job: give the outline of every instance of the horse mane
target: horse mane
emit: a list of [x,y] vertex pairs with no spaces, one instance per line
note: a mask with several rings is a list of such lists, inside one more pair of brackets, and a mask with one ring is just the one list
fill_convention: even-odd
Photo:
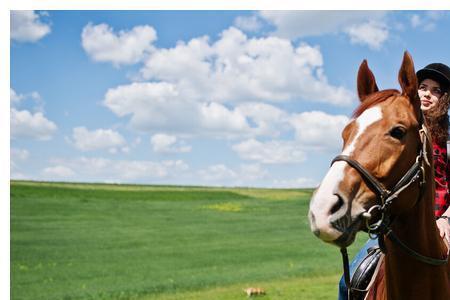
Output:
[[384,101],[392,96],[397,96],[401,94],[398,90],[394,89],[388,89],[380,91],[371,94],[367,96],[362,100],[360,105],[357,107],[353,113],[353,118],[356,118],[360,116],[363,112],[369,108],[374,106]]

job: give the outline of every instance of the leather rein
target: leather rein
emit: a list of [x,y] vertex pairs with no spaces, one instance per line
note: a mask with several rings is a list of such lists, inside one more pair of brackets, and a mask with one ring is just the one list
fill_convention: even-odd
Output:
[[[415,162],[391,190],[386,189],[379,181],[358,162],[346,155],[339,155],[334,158],[331,164],[338,161],[344,161],[357,171],[365,181],[368,186],[375,194],[380,204],[374,205],[360,216],[366,220],[366,225],[370,238],[378,238],[380,247],[383,252],[387,252],[384,243],[384,235],[413,258],[424,263],[432,265],[442,265],[448,263],[448,252],[445,259],[438,259],[422,255],[409,247],[398,238],[390,227],[394,219],[391,215],[390,208],[393,202],[399,195],[404,190],[412,184],[418,181],[420,190],[418,200],[422,199],[425,182],[425,164],[430,165],[426,151],[428,136],[427,130],[423,122],[420,122],[422,127],[419,131],[421,145]],[[344,271],[344,278],[348,289],[350,292],[350,276],[348,256],[346,248],[341,248]],[[368,224],[374,212],[377,212],[382,215],[376,223]]]

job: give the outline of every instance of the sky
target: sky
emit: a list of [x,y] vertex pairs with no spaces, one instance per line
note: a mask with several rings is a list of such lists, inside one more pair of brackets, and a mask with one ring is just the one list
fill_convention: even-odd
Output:
[[381,89],[398,88],[397,76],[404,50],[411,52],[417,70],[432,62],[450,63],[450,41],[447,37],[450,26],[450,13],[445,11],[82,11],[12,11],[10,17],[10,179],[53,181],[288,188],[316,187],[326,172],[331,160],[341,149],[341,132],[359,101],[356,95],[356,74],[361,61],[367,59]]

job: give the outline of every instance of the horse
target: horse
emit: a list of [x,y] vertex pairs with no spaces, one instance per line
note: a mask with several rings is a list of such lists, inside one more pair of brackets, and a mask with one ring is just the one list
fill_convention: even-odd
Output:
[[417,95],[418,84],[413,61],[409,53],[405,51],[398,76],[401,92],[395,89],[379,90],[374,76],[365,59],[360,65],[357,77],[357,90],[360,102],[351,119],[342,132],[343,145],[342,153],[333,160],[330,168],[319,186],[312,195],[308,216],[312,232],[323,241],[340,247],[341,251],[353,243],[357,232],[366,230],[372,235],[376,235],[385,254],[384,263],[375,282],[365,299],[419,299],[450,300],[450,269],[447,245],[440,236],[436,225],[434,213],[434,173],[431,144],[420,107],[420,101]]

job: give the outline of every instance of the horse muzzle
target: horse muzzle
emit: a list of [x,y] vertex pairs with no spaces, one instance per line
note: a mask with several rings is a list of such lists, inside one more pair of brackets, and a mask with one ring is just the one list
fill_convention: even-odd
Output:
[[[311,231],[319,238],[324,241],[341,247],[350,245],[354,240],[357,232],[361,229],[363,222],[362,214],[365,210],[361,209],[353,210],[353,216],[349,204],[349,202],[344,200],[344,198],[338,194],[328,195],[327,202],[317,198],[318,195],[314,195],[311,203],[316,203],[310,206],[309,217]],[[329,205],[317,205],[318,202],[322,204],[326,203]]]

